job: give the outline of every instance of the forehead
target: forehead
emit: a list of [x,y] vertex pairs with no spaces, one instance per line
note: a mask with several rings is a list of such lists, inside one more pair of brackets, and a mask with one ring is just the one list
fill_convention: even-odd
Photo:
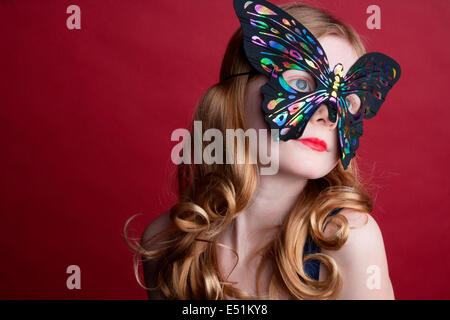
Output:
[[344,68],[343,72],[344,76],[352,65],[355,63],[358,58],[356,51],[353,47],[348,41],[343,38],[336,35],[326,35],[318,38],[318,39],[327,56],[329,63],[330,70],[333,70],[336,64],[341,63]]

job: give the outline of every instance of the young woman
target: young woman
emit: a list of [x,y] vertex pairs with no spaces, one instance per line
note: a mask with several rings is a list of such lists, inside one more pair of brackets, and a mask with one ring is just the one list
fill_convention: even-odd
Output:
[[[322,104],[309,120],[301,139],[279,142],[279,169],[276,175],[260,175],[260,164],[181,164],[178,168],[179,202],[148,225],[139,245],[130,245],[135,251],[135,271],[139,284],[138,257],[142,255],[144,278],[150,299],[394,299],[382,235],[376,222],[372,217],[373,199],[360,179],[354,157],[345,171],[341,163],[337,127],[338,120],[331,123],[326,105]],[[261,106],[263,99],[260,88],[268,81],[267,77],[257,72],[248,61],[243,50],[242,31],[240,27],[233,35],[229,43],[222,63],[219,82],[207,90],[198,105],[193,120],[202,121],[203,131],[215,127],[224,133],[227,128],[268,129]],[[278,6],[301,23],[318,39],[326,53],[331,67],[341,62],[345,73],[366,50],[356,32],[324,11],[304,4],[293,3]],[[282,74],[287,83],[296,90],[305,92],[314,90],[317,84],[312,76],[299,70],[289,70]],[[324,149],[320,150],[307,142],[308,137],[320,139]],[[357,102],[351,104],[355,112],[360,107]],[[246,144],[246,155],[250,152]]]

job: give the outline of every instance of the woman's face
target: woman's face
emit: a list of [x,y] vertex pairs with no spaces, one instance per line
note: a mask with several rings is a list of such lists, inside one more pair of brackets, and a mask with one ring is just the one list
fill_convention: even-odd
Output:
[[[322,151],[314,150],[298,140],[279,141],[279,172],[288,173],[310,179],[318,179],[328,174],[340,161],[340,153],[337,128],[338,118],[334,124],[328,119],[328,110],[326,104],[321,104],[319,108],[311,117],[300,139],[311,138],[318,138],[326,143],[326,150]],[[248,128],[261,129],[270,129],[269,125],[265,122],[262,107],[263,97],[259,88],[269,80],[266,76],[259,74],[250,80],[246,88],[245,100],[246,100],[245,110]],[[344,66],[344,75],[358,58],[356,51],[347,41],[340,37],[333,35],[327,35],[318,39],[326,53],[331,70],[338,62]],[[315,79],[307,73],[299,70],[287,70],[283,75],[286,81],[296,90],[303,92],[315,91],[316,87]],[[356,113],[359,110],[351,110]]]

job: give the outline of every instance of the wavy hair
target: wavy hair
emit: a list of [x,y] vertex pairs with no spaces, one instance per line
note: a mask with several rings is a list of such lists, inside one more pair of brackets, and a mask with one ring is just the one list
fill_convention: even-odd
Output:
[[[228,248],[240,259],[236,251],[216,241],[217,237],[248,204],[256,188],[259,177],[258,164],[180,164],[177,169],[178,201],[170,210],[171,226],[146,242],[130,242],[126,230],[133,217],[127,220],[124,227],[125,240],[135,253],[133,261],[135,275],[139,285],[148,290],[159,290],[168,299],[278,299],[281,289],[295,299],[334,299],[342,286],[342,277],[333,258],[323,253],[316,253],[303,256],[304,245],[308,234],[318,246],[330,250],[338,250],[347,240],[349,229],[348,219],[338,213],[328,221],[339,227],[332,237],[325,237],[323,230],[328,213],[337,208],[351,208],[364,214],[373,210],[373,198],[360,177],[355,157],[351,161],[347,169],[343,169],[341,162],[323,178],[309,180],[290,212],[272,240],[264,247],[262,259],[257,271],[258,284],[264,263],[271,263],[273,273],[269,285],[268,296],[263,296],[258,285],[256,297],[236,287],[218,272],[216,245]],[[229,41],[220,69],[220,81],[209,88],[199,101],[192,120],[201,121],[204,130],[215,127],[223,132],[227,129],[247,129],[244,113],[244,95],[247,84],[255,73],[238,77],[226,78],[233,74],[256,71],[249,63],[243,50],[242,32],[240,26]],[[307,27],[316,38],[333,34],[346,39],[355,49],[359,57],[366,52],[360,37],[352,27],[343,23],[322,9],[299,3],[290,3],[279,6]],[[150,260],[154,262],[157,288],[147,288],[140,282],[139,265],[144,260]],[[305,272],[303,262],[311,259],[319,260],[328,269],[328,278],[322,281],[311,279]],[[245,142],[245,154],[249,155],[249,145]],[[157,249],[151,250],[157,241],[161,246]],[[189,131],[193,137],[193,123]]]

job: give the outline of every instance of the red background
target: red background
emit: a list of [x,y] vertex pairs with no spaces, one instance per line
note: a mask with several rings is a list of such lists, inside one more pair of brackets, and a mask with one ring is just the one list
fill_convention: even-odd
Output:
[[[0,298],[79,299],[145,299],[147,293],[136,284],[132,267],[132,253],[124,243],[121,232],[126,219],[137,213],[142,213],[131,226],[136,237],[154,217],[169,209],[175,201],[170,153],[174,143],[169,140],[172,130],[187,126],[196,102],[209,86],[218,80],[220,64],[229,38],[239,25],[230,0],[118,1],[24,1],[2,0],[0,4],[0,116],[1,178],[0,182],[1,238]],[[373,176],[377,197],[373,215],[382,228],[396,299],[450,299],[449,182],[448,166],[450,130],[448,124],[450,113],[448,98],[450,3],[446,0],[397,1],[321,0],[308,3],[327,9],[352,26],[362,35],[368,50],[387,53],[401,64],[402,76],[376,117],[366,122],[358,153],[364,177]],[[67,290],[65,269],[73,263],[81,267],[81,290]],[[381,7],[381,30],[368,30],[366,8],[373,3]],[[68,30],[66,7],[76,3],[81,9],[81,30]],[[287,2],[272,0],[276,4]]]

